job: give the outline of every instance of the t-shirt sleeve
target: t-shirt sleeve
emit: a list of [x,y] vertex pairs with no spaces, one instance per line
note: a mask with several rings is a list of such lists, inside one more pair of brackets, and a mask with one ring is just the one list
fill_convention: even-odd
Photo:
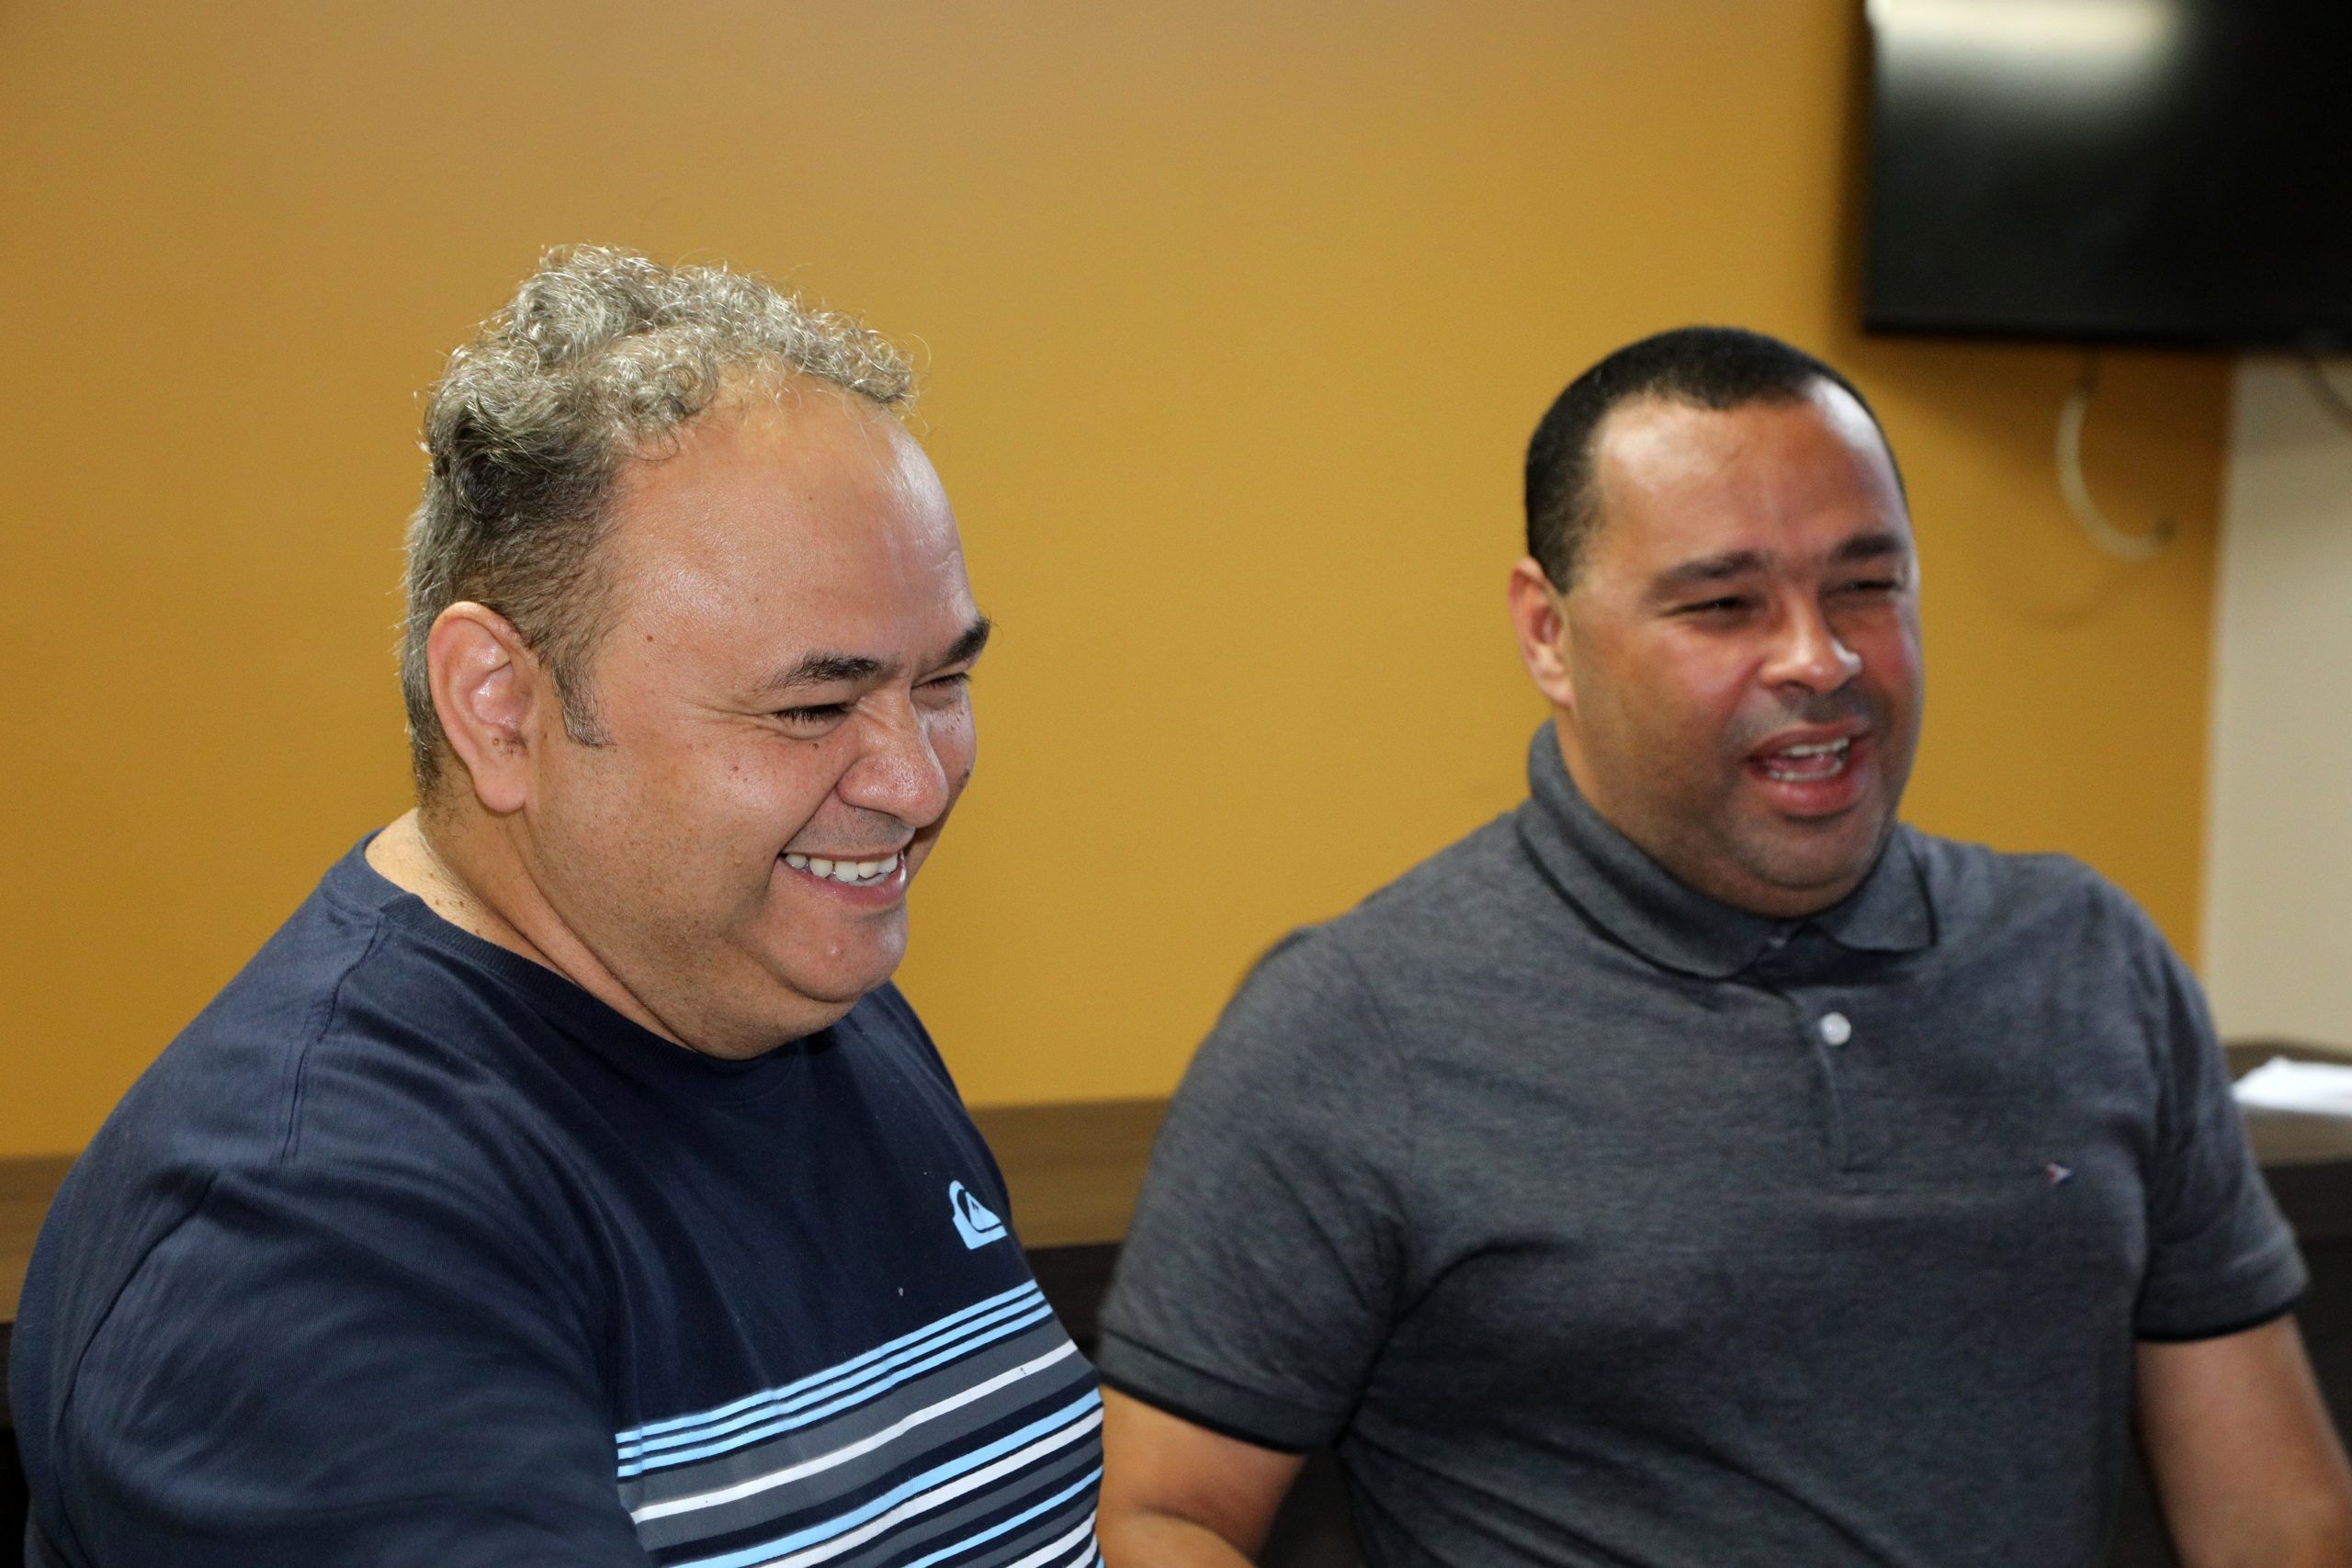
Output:
[[2167,1341],[2205,1338],[2252,1327],[2292,1308],[2308,1279],[2292,1235],[2263,1181],[2231,1089],[2223,1055],[2200,991],[2182,964],[2151,930],[2158,967],[2159,1069],[2163,1075],[2156,1157],[2148,1186],[2149,1258],[2134,1319],[2139,1337]]
[[1111,1386],[1212,1429],[1270,1448],[1300,1451],[1330,1440],[1352,1412],[1393,1317],[1404,1260],[1403,1168],[1411,1156],[1405,1077],[1372,995],[1330,938],[1310,932],[1276,947],[1245,984],[1189,1068],[1155,1145],[1148,1176],[1105,1304],[1099,1365]]
[[646,1568],[650,1562],[618,1498],[614,1437],[602,1416],[588,1312],[548,1286],[534,1240],[492,1231],[463,1196],[408,1173],[311,1169],[226,1173],[215,1179],[200,1204],[142,1258],[78,1358],[58,1419],[55,1447],[62,1526],[81,1559],[116,1568],[312,1568],[427,1562],[450,1568]]

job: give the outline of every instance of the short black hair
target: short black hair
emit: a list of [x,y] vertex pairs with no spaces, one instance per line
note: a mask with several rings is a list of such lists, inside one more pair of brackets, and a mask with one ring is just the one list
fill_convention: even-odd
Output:
[[1526,547],[1556,589],[1567,590],[1600,518],[1594,474],[1595,438],[1606,416],[1626,402],[1651,397],[1719,412],[1752,405],[1802,402],[1824,381],[1851,395],[1886,439],[1868,401],[1848,378],[1818,358],[1769,335],[1731,326],[1687,326],[1654,334],[1615,350],[1576,378],[1551,405],[1531,438],[1525,467]]

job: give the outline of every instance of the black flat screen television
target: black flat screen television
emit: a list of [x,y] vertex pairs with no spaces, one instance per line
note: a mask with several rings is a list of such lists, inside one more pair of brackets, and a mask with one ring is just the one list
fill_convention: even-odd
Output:
[[1863,322],[1872,331],[2339,351],[2352,345],[2352,0],[1869,0],[1872,95]]

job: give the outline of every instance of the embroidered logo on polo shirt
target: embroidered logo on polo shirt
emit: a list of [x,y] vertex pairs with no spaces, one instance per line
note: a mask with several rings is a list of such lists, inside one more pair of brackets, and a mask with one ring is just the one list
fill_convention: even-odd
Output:
[[2071,1179],[2075,1173],[2071,1167],[2058,1162],[2050,1162],[2045,1166],[2044,1175],[2048,1184],[2053,1187],[2064,1185]]
[[951,1212],[957,1233],[968,1249],[976,1249],[1004,1237],[1008,1234],[1003,1221],[971,1194],[959,1180],[952,1180],[948,1187]]

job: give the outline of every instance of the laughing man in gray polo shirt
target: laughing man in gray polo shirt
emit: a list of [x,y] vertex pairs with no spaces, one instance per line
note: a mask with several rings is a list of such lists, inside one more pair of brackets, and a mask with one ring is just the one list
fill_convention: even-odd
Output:
[[2305,1273],[2251,1163],[2197,987],[2139,909],[2075,862],[1996,854],[1896,824],[1922,710],[1916,566],[1901,481],[1872,414],[1843,377],[1782,344],[1743,332],[1693,328],[1631,344],[1573,382],[1538,429],[1528,458],[1529,556],[1512,572],[1510,609],[1527,668],[1555,712],[1530,750],[1531,799],[1331,923],[1290,937],[1263,960],[1201,1052],[1171,1109],[1104,1321],[1102,1366],[1113,1394],[1100,1539],[1117,1568],[1236,1562],[1256,1549],[1305,1450],[1337,1443],[1369,1558],[1378,1564],[2089,1566],[2100,1560],[2134,1412],[2177,1543],[2189,1565],[2352,1563],[2352,1485],[2290,1314]]

